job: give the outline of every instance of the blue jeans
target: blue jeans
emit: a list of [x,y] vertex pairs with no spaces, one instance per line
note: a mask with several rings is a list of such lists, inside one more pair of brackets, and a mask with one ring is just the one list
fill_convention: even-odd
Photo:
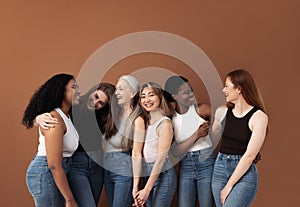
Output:
[[[57,187],[53,177],[51,171],[48,167],[47,159],[46,156],[35,156],[31,162],[27,170],[26,175],[26,182],[28,189],[32,196],[34,200],[36,207],[65,207],[65,200]],[[71,163],[71,158],[63,158],[62,165],[66,173],[67,173],[70,167]]]
[[[172,201],[174,194],[176,190],[176,173],[174,168],[168,158],[166,161],[163,169],[156,181],[152,189],[146,202],[146,206],[149,207],[167,207],[171,206]],[[143,165],[143,169],[145,173],[145,174],[150,175],[153,167],[154,163],[144,163]],[[147,182],[149,178],[150,177],[146,177],[145,182]]]
[[219,153],[214,167],[214,171],[213,175],[212,184],[213,193],[216,204],[217,207],[246,207],[250,206],[254,199],[257,191],[258,183],[258,175],[256,165],[253,163],[248,170],[240,179],[234,186],[230,193],[225,201],[224,205],[221,205],[220,196],[220,192],[225,186],[237,165],[242,155],[230,155]]
[[89,152],[89,155],[85,152],[75,152],[72,157],[72,163],[70,171],[68,175],[68,181],[73,193],[74,197],[78,204],[78,207],[96,207],[99,201],[103,185],[104,171],[102,167],[95,162],[90,156],[93,154],[92,157],[97,155],[102,156],[96,152]]
[[133,204],[132,191],[133,183],[131,157],[129,152],[111,152],[107,153],[104,153],[104,168],[105,166],[104,175],[104,184],[109,206],[114,207],[129,207]]
[[179,166],[178,195],[178,207],[196,207],[196,201],[198,195],[199,205],[202,207],[214,207],[214,200],[212,192],[211,185],[214,164],[215,162],[216,156],[213,148],[206,148],[206,149],[190,152],[187,153],[180,162]]

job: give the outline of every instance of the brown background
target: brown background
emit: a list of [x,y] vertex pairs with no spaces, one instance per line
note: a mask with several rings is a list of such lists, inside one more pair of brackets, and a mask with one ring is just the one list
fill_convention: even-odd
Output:
[[[206,53],[214,64],[222,79],[226,73],[233,69],[244,68],[250,71],[257,81],[269,110],[270,124],[270,131],[262,150],[263,160],[258,164],[259,172],[259,190],[253,206],[259,207],[278,206],[296,206],[299,201],[299,154],[297,150],[299,142],[299,120],[300,112],[299,85],[299,39],[300,35],[299,24],[300,13],[298,0],[275,1],[271,0],[259,0],[245,1],[235,0],[219,1],[215,0],[191,1],[143,1],[137,0],[113,2],[101,1],[82,1],[78,0],[66,1],[51,0],[47,1],[8,1],[0,0],[0,34],[1,102],[0,137],[1,177],[0,188],[1,206],[34,206],[25,184],[25,173],[29,162],[36,151],[37,143],[37,129],[26,130],[20,123],[23,111],[34,90],[55,73],[66,72],[78,75],[83,64],[93,52],[107,42],[125,34],[141,31],[162,31],[177,34],[193,42]],[[197,93],[202,94],[201,87],[194,77],[180,61],[154,54],[140,54],[122,61],[115,65],[105,79],[115,83],[118,76],[144,67],[155,66],[169,69],[190,78]],[[207,96],[200,100],[207,102]]]

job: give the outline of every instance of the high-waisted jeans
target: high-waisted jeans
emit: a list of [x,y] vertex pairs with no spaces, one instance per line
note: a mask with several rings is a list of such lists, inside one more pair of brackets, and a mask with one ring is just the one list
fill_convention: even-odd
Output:
[[[171,204],[174,194],[176,190],[176,173],[174,168],[170,160],[166,159],[164,167],[162,171],[156,181],[152,189],[146,202],[146,206],[149,207],[167,207],[171,206]],[[153,167],[154,163],[144,163],[143,166],[143,170],[145,174],[150,175]],[[145,181],[146,183],[149,178],[150,177],[146,177]]]
[[130,207],[133,202],[132,191],[133,183],[132,172],[132,168],[130,152],[109,152],[104,154],[104,184],[107,197],[110,207]]
[[96,156],[101,156],[100,152],[94,151],[96,152],[88,152],[90,153],[82,152],[75,152],[72,156],[72,163],[70,171],[68,175],[69,184],[71,188],[76,201],[79,207],[96,207],[99,201],[103,185],[104,179],[104,169],[92,159]]
[[[53,177],[51,171],[48,167],[48,164],[46,156],[35,156],[31,162],[27,170],[26,177],[26,182],[28,189],[32,196],[34,200],[36,207],[65,207],[65,200],[57,187]],[[66,173],[68,172],[71,164],[71,158],[63,158],[62,165]]]
[[240,179],[234,186],[225,201],[224,205],[221,205],[220,194],[221,191],[225,186],[236,167],[239,161],[242,156],[240,155],[231,155],[219,153],[216,160],[214,168],[212,183],[212,188],[215,201],[217,207],[246,207],[250,206],[254,199],[257,191],[258,183],[258,174],[257,169],[255,164],[253,163],[248,170]]
[[216,157],[215,153],[213,148],[209,147],[209,148],[191,152],[187,152],[186,154],[180,162],[179,166],[178,193],[178,207],[195,207],[197,198],[198,196],[199,205],[202,207],[214,207],[214,200],[212,192],[211,185],[212,178],[214,165]]

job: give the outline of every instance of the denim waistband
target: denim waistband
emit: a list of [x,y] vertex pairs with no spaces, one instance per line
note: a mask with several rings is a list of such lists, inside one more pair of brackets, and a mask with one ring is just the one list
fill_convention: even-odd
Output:
[[[43,156],[35,155],[32,160],[41,161],[47,161],[47,156]],[[63,159],[62,160],[66,162],[72,159],[70,158],[72,157],[63,157]]]
[[185,157],[190,156],[194,156],[192,155],[198,156],[196,155],[211,154],[214,150],[214,148],[213,147],[209,147],[204,149],[193,151],[188,151],[185,155]]
[[218,157],[218,159],[222,160],[225,159],[236,160],[240,160],[242,156],[243,155],[238,155],[224,154],[219,152]]
[[[172,167],[173,167],[173,163],[171,162],[169,158],[166,158],[164,165],[162,169],[162,171],[164,171]],[[152,169],[155,163],[156,162],[143,162],[143,167],[145,168]]]
[[116,151],[112,152],[104,152],[103,154],[107,155],[120,154],[131,155],[132,152],[130,151]]

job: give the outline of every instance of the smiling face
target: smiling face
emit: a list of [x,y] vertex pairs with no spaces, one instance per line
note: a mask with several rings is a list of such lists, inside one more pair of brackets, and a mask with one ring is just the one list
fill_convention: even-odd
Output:
[[188,107],[194,104],[196,100],[195,99],[195,98],[192,87],[187,83],[189,82],[185,82],[178,88],[177,93],[173,95],[173,97],[176,101],[179,106],[182,107]]
[[103,108],[108,102],[108,98],[106,94],[101,90],[97,90],[95,91],[89,95],[87,103],[87,108],[90,110],[99,110]]
[[68,104],[72,105],[76,105],[79,104],[80,93],[79,88],[79,87],[74,79],[71,79],[68,83],[65,88],[65,100]]
[[234,102],[240,97],[241,89],[240,91],[239,87],[235,87],[230,78],[228,76],[225,81],[225,85],[223,89],[224,94],[225,92],[226,102],[236,103]]
[[161,101],[158,95],[154,92],[153,88],[149,87],[145,87],[141,92],[141,94],[140,101],[142,106],[146,111],[150,112],[158,109],[159,107],[160,109],[160,103]]
[[127,104],[130,104],[131,100],[135,93],[134,93],[132,88],[128,83],[127,81],[120,79],[116,85],[116,88],[115,93],[117,101],[117,104],[123,106]]

